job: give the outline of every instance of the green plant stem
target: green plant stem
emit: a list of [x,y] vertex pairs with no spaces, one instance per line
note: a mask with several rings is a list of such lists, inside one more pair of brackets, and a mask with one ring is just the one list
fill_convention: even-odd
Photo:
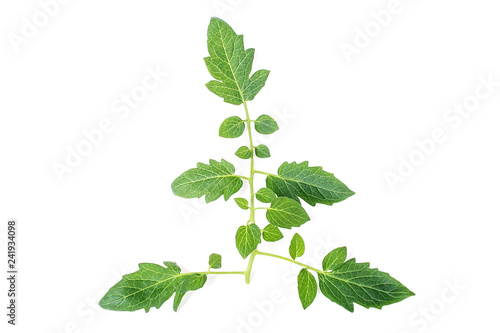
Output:
[[291,262],[295,264],[308,269],[314,271],[318,273],[324,273],[324,271],[320,270],[292,259],[291,259],[281,256],[269,253],[263,252],[261,252],[256,250],[251,254],[255,253],[257,255],[262,255],[276,258],[281,259],[286,261]]
[[218,275],[223,275],[236,274],[245,275],[246,273],[246,271],[214,271],[208,270],[210,271],[198,272],[188,272],[179,274],[178,276],[188,275],[193,274]]
[[250,282],[250,276],[253,265],[254,260],[256,255],[258,251],[256,250],[254,250],[250,255],[248,265],[245,271],[245,280],[246,284],[249,284]]
[[249,142],[251,153],[250,177],[248,178],[250,190],[250,207],[249,205],[250,213],[250,219],[251,223],[255,223],[255,203],[254,180],[254,173],[255,175],[254,162],[255,157],[254,148],[252,135],[251,124],[251,120],[246,102],[244,100],[243,105],[245,109],[246,117],[246,121],[248,130]]
[[222,274],[239,274],[243,275],[247,272],[243,271],[210,271],[206,272],[198,273],[200,274]]
[[209,270],[204,272],[192,272],[179,274],[179,276],[193,274],[203,274],[210,275],[208,274],[217,275],[244,275],[246,284],[250,284],[250,277],[253,266],[254,260],[257,255],[267,256],[287,261],[295,264],[315,272],[322,274],[326,272],[317,269],[313,267],[297,261],[292,259],[281,256],[274,254],[263,252],[257,251],[259,250],[254,250],[250,255],[247,267],[245,271],[213,271]]

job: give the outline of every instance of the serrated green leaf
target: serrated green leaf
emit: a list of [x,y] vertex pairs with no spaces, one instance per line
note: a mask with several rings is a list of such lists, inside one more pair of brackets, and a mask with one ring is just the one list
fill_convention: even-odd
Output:
[[234,199],[237,204],[241,209],[245,210],[249,209],[248,200],[244,198],[236,198]]
[[241,256],[245,259],[250,253],[256,249],[259,243],[261,243],[261,232],[259,227],[255,224],[251,224],[247,226],[240,226],[237,231],[236,236],[236,246]]
[[268,158],[271,156],[269,148],[265,145],[262,144],[255,147],[255,153],[257,157],[262,158]]
[[278,197],[271,202],[270,208],[267,209],[266,216],[269,222],[273,225],[277,227],[289,229],[293,227],[299,227],[306,222],[310,220],[309,216],[302,206],[296,201],[292,199],[284,197]]
[[299,201],[299,197],[309,204],[314,206],[318,203],[329,205],[342,201],[354,194],[352,191],[332,174],[325,171],[320,167],[309,167],[308,162],[304,162],[299,164],[295,162],[291,163],[285,162],[280,167],[278,171],[278,175],[269,175],[266,179],[266,186],[272,190],[279,196],[284,196]]
[[218,18],[212,18],[209,25],[207,35],[208,51],[210,56],[205,58],[205,63],[210,73],[216,80],[208,82],[206,86],[210,91],[223,98],[225,102],[236,105],[240,105],[245,101],[253,100],[256,94],[261,90],[265,83],[269,74],[269,70],[261,70],[257,71],[250,77],[254,55],[254,49],[244,49],[243,35],[237,35],[231,27],[225,22]]
[[192,273],[194,274],[190,274],[183,278],[183,280],[175,295],[174,300],[173,309],[177,312],[179,306],[185,294],[189,291],[194,291],[199,289],[203,287],[208,277],[204,274]]
[[279,130],[279,128],[276,121],[271,117],[267,115],[261,115],[256,119],[255,124],[255,128],[258,133],[263,134],[271,134]]
[[347,251],[346,247],[340,247],[333,250],[327,254],[324,258],[322,262],[322,267],[324,271],[332,270],[336,268],[338,266],[344,263],[347,257]]
[[327,298],[343,307],[349,311],[354,312],[354,302],[366,308],[372,307],[380,309],[384,306],[399,302],[415,294],[387,273],[378,270],[369,268],[369,263],[356,263],[355,259],[351,259],[341,265],[336,267],[332,272],[318,273],[320,290]]
[[256,193],[256,199],[263,203],[270,203],[277,197],[275,193],[271,190],[267,188],[260,188]]
[[284,237],[280,230],[276,227],[270,224],[269,223],[262,231],[262,237],[265,241],[270,242],[275,242],[280,240]]
[[303,238],[297,233],[296,232],[292,238],[289,248],[289,253],[292,259],[296,260],[295,259],[302,256],[304,254],[305,250],[305,244]]
[[240,177],[234,175],[235,169],[232,164],[223,159],[220,163],[214,160],[210,160],[209,164],[198,163],[196,168],[191,169],[185,172],[175,179],[172,185],[172,190],[175,195],[185,198],[199,198],[205,195],[205,201],[208,203],[216,200],[223,195],[226,202],[230,197],[241,189],[243,183]]
[[243,159],[250,159],[252,155],[252,150],[246,146],[242,146],[236,151],[235,155],[240,158]]
[[245,127],[245,122],[240,118],[236,116],[233,116],[228,118],[224,120],[220,127],[219,132],[219,136],[220,136],[224,138],[235,138],[239,137],[244,133]]
[[315,278],[308,270],[304,268],[300,272],[298,276],[298,291],[300,300],[304,310],[311,305],[315,298],[317,294],[317,290],[318,286]]
[[222,261],[221,255],[214,253],[212,253],[209,257],[209,268],[212,269],[216,269],[221,268],[221,259]]
[[174,262],[164,262],[165,267],[155,264],[145,263],[139,264],[139,270],[130,274],[124,275],[121,280],[110,289],[99,302],[100,306],[105,309],[119,311],[134,311],[144,309],[147,313],[152,306],[158,308],[175,293],[174,310],[176,311],[184,294],[190,290],[195,290],[201,288],[204,284],[206,280],[206,275],[194,273],[190,274],[181,274],[181,269]]

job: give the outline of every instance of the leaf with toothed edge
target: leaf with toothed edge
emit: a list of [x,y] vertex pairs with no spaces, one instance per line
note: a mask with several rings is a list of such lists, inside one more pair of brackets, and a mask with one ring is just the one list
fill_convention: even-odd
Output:
[[415,294],[387,273],[375,269],[369,268],[369,263],[356,263],[356,259],[350,259],[330,272],[318,273],[319,283],[320,290],[327,298],[343,307],[348,311],[353,312],[354,308],[353,304],[356,303],[366,308],[375,308],[380,309],[384,306],[399,302]]
[[204,59],[208,70],[215,79],[206,84],[207,88],[215,94],[223,98],[225,102],[236,105],[240,105],[245,101],[253,100],[256,95],[264,86],[270,72],[267,70],[259,70],[250,76],[254,55],[254,49],[244,49],[243,35],[237,35],[231,27],[224,21],[218,18],[212,18],[210,22],[207,34],[208,40],[207,40],[209,56]]
[[121,280],[110,289],[99,302],[100,306],[105,309],[117,311],[134,311],[144,309],[148,313],[151,307],[160,308],[175,292],[174,309],[176,312],[183,297],[189,290],[196,290],[202,288],[207,278],[206,274],[188,273],[181,274],[181,269],[174,262],[164,262],[165,267],[156,264],[146,263],[139,264],[139,270],[130,274],[124,275]]
[[285,162],[279,167],[277,175],[268,175],[266,179],[266,186],[279,196],[287,197],[295,200],[299,202],[299,197],[313,207],[318,203],[329,205],[342,201],[355,194],[345,185],[332,174],[325,171],[320,167],[310,167],[307,161],[299,164],[295,162],[291,163]]
[[175,179],[172,185],[172,190],[175,195],[185,198],[199,198],[205,195],[205,201],[208,203],[216,200],[223,195],[226,201],[234,194],[240,190],[243,184],[241,178],[234,175],[235,169],[232,164],[223,159],[220,163],[214,160],[210,160],[209,164],[198,163],[196,168],[191,169],[185,172]]

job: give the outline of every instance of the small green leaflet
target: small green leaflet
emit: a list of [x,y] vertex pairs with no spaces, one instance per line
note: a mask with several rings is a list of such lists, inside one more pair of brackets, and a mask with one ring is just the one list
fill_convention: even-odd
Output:
[[283,197],[278,197],[271,202],[271,206],[268,209],[266,213],[267,220],[273,225],[277,227],[289,229],[293,227],[299,227],[306,222],[310,220],[309,216],[302,206],[296,201],[289,198]]
[[237,35],[231,27],[225,22],[218,18],[212,18],[208,28],[208,51],[210,56],[204,59],[209,72],[216,80],[211,81],[206,84],[207,88],[217,95],[223,98],[225,102],[236,105],[240,105],[245,101],[253,100],[257,93],[261,90],[265,83],[269,74],[269,70],[258,70],[250,77],[255,50],[251,48],[246,50],[244,49],[243,35]]
[[318,203],[329,205],[342,201],[354,194],[350,189],[330,173],[326,172],[320,167],[309,167],[308,162],[304,162],[299,164],[295,162],[292,163],[284,162],[278,170],[278,175],[269,175],[266,179],[266,186],[272,190],[279,196],[284,196],[299,201],[299,197],[309,204],[314,206]]
[[224,138],[236,138],[240,136],[244,133],[245,127],[245,122],[240,118],[236,116],[228,118],[224,120],[220,127],[219,132],[219,136],[223,137]]
[[243,159],[250,159],[252,155],[252,151],[246,146],[242,146],[236,151],[235,155],[240,158]]
[[315,298],[317,293],[317,283],[315,277],[305,268],[300,271],[298,278],[298,289],[299,297],[304,310],[311,305]]
[[322,265],[323,270],[326,271],[332,270],[336,268],[338,266],[344,263],[347,257],[347,251],[346,247],[340,247],[333,250],[326,255],[323,260]]
[[267,188],[260,188],[256,193],[256,199],[263,203],[270,203],[277,197],[275,193],[271,190]]
[[415,294],[387,273],[378,270],[369,268],[369,263],[356,263],[355,259],[351,259],[341,265],[336,267],[332,272],[318,273],[320,290],[327,298],[343,307],[350,312],[354,311],[353,302],[367,308],[371,307],[380,309],[384,306],[399,302]]
[[262,144],[255,147],[255,153],[257,157],[262,158],[268,158],[271,156],[269,148],[265,145]]
[[244,198],[236,198],[234,199],[237,204],[241,209],[245,210],[249,209],[248,200]]
[[209,257],[209,268],[212,269],[216,269],[221,268],[221,255],[214,253],[212,253]]
[[155,264],[145,263],[139,264],[139,270],[130,274],[124,275],[121,280],[110,289],[99,302],[100,306],[105,309],[119,311],[134,311],[144,309],[147,313],[152,306],[158,308],[175,293],[174,306],[174,310],[176,311],[185,293],[191,290],[196,290],[202,287],[206,281],[206,275],[194,273],[190,274],[181,274],[181,270],[174,262],[164,262],[165,267]]
[[292,259],[296,260],[295,259],[302,256],[304,254],[305,250],[305,244],[303,238],[297,233],[296,232],[292,239],[289,248],[289,253]]
[[205,195],[205,201],[208,203],[216,200],[223,195],[226,201],[242,187],[243,183],[240,177],[234,175],[235,169],[232,164],[223,159],[220,163],[214,160],[210,160],[209,164],[198,163],[196,168],[191,169],[185,172],[175,179],[172,185],[172,190],[175,195],[185,198],[199,198]]
[[250,253],[256,249],[259,243],[261,243],[261,232],[259,227],[255,224],[251,224],[247,226],[240,226],[237,231],[236,236],[236,246],[241,256],[245,259]]
[[262,231],[262,237],[265,241],[270,242],[275,242],[280,240],[284,237],[280,230],[276,227],[270,224],[269,223]]
[[271,117],[267,115],[261,115],[256,119],[255,124],[255,128],[258,133],[263,134],[271,134],[277,131],[279,128],[275,120]]

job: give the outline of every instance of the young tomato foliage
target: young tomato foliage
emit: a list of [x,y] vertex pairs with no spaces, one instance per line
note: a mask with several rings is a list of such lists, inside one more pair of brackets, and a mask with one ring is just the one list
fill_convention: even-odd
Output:
[[[321,270],[295,260],[304,254],[306,249],[304,239],[296,232],[291,240],[289,250],[290,258],[275,254],[258,251],[258,246],[263,242],[277,242],[284,238],[282,230],[297,228],[311,220],[303,204],[314,206],[318,204],[331,205],[342,201],[355,194],[349,188],[332,174],[317,166],[310,166],[308,162],[284,162],[274,174],[258,170],[255,166],[256,158],[268,158],[272,155],[266,145],[253,145],[253,130],[262,135],[272,134],[280,128],[277,123],[270,115],[261,115],[255,120],[250,117],[247,102],[253,100],[266,83],[271,71],[262,69],[251,73],[255,49],[245,49],[242,35],[237,35],[227,23],[218,18],[212,18],[208,28],[208,56],[204,59],[208,70],[214,79],[206,84],[207,88],[226,102],[235,105],[243,105],[243,112],[223,120],[218,133],[223,138],[236,138],[248,132],[248,146],[241,146],[235,154],[239,158],[249,160],[251,173],[247,176],[236,175],[234,165],[225,160],[209,160],[208,164],[198,163],[196,168],[189,169],[173,181],[172,190],[175,195],[185,198],[199,198],[205,195],[205,201],[209,203],[223,196],[226,201],[241,190],[244,181],[249,183],[249,198],[233,198],[238,207],[249,212],[248,220],[235,227],[235,245],[243,259],[249,258],[246,269],[237,271],[221,271],[222,257],[214,253],[209,256],[207,271],[182,273],[177,263],[166,262],[162,265],[147,263],[139,264],[139,270],[126,275],[104,295],[99,304],[105,309],[120,311],[135,311],[143,308],[147,313],[153,307],[157,308],[174,295],[173,307],[176,312],[186,292],[198,290],[204,286],[208,275],[239,274],[244,276],[248,284],[255,256],[266,256],[290,262],[303,267],[297,277],[299,299],[304,309],[310,306],[316,297],[318,290],[326,297],[349,311],[354,311],[354,302],[366,308],[378,308],[401,301],[415,294],[388,274],[369,267],[369,263],[357,263],[354,258],[347,260],[347,251],[345,247],[334,249],[324,257]],[[266,210],[267,223],[263,230],[256,220],[256,209]],[[254,180],[256,176],[266,176],[266,187],[255,191]],[[255,198],[262,203],[263,207],[257,207]]]

